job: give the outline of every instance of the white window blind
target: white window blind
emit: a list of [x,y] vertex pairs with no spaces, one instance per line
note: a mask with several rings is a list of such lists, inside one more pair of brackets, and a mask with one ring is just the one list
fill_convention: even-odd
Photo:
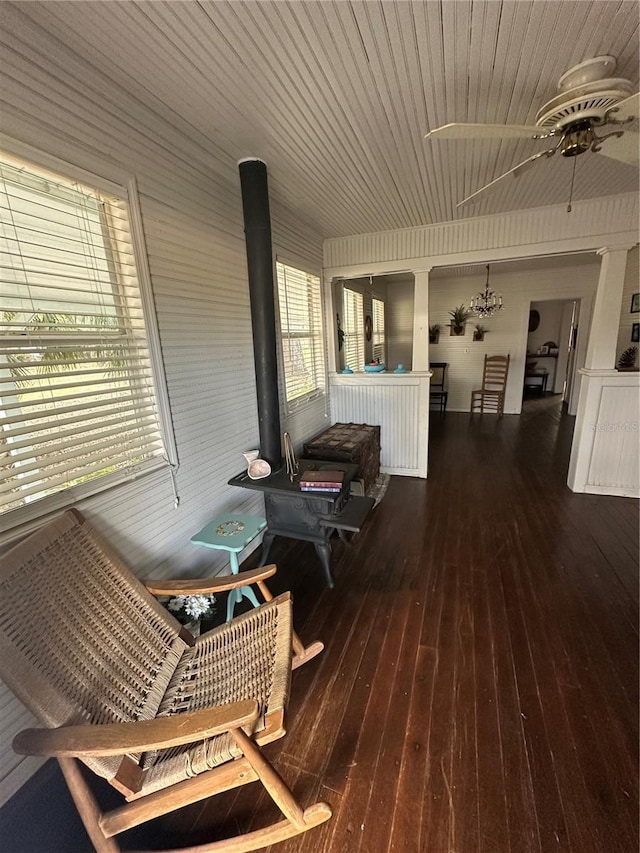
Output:
[[385,302],[376,298],[372,298],[372,334],[373,356],[374,360],[385,361]]
[[355,371],[362,371],[365,363],[365,342],[363,308],[363,295],[344,286],[343,293],[344,321],[344,353],[345,365]]
[[73,500],[164,463],[165,450],[156,403],[156,392],[130,232],[126,202],[25,164],[21,167],[10,160],[0,162],[0,507],[4,521],[40,500],[42,513],[49,510],[52,498],[70,489],[66,497]]
[[318,277],[277,261],[276,265],[282,351],[286,397],[289,408],[294,407],[323,392],[325,384],[325,370],[320,281]]

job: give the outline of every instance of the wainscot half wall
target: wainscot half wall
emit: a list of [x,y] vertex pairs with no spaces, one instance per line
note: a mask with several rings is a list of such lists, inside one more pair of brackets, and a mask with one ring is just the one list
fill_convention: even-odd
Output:
[[639,431],[640,407],[640,372],[619,372],[615,370],[591,370],[585,369],[580,371],[582,382],[578,419],[585,426],[575,437],[569,468],[569,486],[574,492],[640,497],[640,452]]
[[332,422],[363,423],[381,425],[381,471],[385,473],[426,478],[427,474],[427,463],[430,372],[415,372],[401,374],[385,373],[333,374],[330,379]]

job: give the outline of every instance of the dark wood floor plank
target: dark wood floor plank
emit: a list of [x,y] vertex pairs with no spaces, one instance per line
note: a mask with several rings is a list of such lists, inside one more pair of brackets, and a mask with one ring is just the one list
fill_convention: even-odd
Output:
[[531,769],[524,733],[524,720],[521,709],[515,658],[509,627],[509,619],[502,582],[502,562],[505,558],[505,539],[498,527],[486,543],[489,552],[496,556],[487,567],[485,576],[492,668],[483,665],[487,659],[483,657],[477,661],[477,672],[487,703],[480,717],[480,726],[493,725],[493,718],[488,711],[495,700],[497,735],[493,739],[490,731],[481,739],[482,749],[481,755],[486,754],[487,760],[481,771],[483,775],[496,772],[496,751],[500,754],[500,770],[504,775],[504,793],[511,850],[532,853],[543,853],[541,843]]
[[[326,658],[321,662],[334,673],[324,684],[325,696],[314,701],[306,695],[299,696],[305,709],[312,711],[297,720],[292,710],[293,723],[289,731],[284,753],[290,765],[302,772],[301,766],[312,767],[320,774],[321,784],[318,796],[337,810],[354,761],[354,755],[362,729],[362,712],[371,695],[371,683],[378,658],[377,648],[384,640],[385,630],[373,631],[374,626],[380,626],[378,605],[368,596],[360,596],[360,605],[349,620],[352,632],[344,637],[341,649],[331,644],[325,649]],[[325,838],[333,833],[333,823],[321,827],[308,839],[278,845],[278,850],[322,850]],[[362,664],[366,654],[370,665],[370,672]],[[293,783],[298,776],[288,773],[287,780]]]
[[[554,627],[549,618],[545,621],[541,615],[540,606],[531,588],[522,554],[518,554],[519,542],[512,541],[511,582],[511,594],[514,606],[519,609],[519,619],[513,618],[511,624],[520,635],[520,658],[516,664],[519,674],[519,693],[533,774],[540,833],[544,850],[555,842],[563,849],[582,851],[588,816],[586,792],[572,742],[572,733],[564,714],[554,666],[554,654],[558,648],[558,638],[552,635]],[[569,798],[574,806],[567,810],[565,803]]]
[[[600,673],[605,692],[612,698],[622,693],[620,713],[628,715],[632,712],[626,694],[630,686],[629,674],[638,669],[637,642],[637,629],[631,616],[634,606],[624,594],[616,579],[594,552],[590,539],[579,535],[580,531],[572,525],[566,529],[576,532],[570,542],[564,543],[557,549],[557,561],[549,568],[547,586],[553,591],[556,602],[564,601],[564,608],[558,611],[558,618],[573,619],[573,629],[565,633],[573,644],[573,654]],[[557,575],[549,576],[559,567]]]
[[[365,683],[366,703],[361,712],[361,725],[351,767],[344,791],[340,812],[334,821],[328,849],[347,852],[359,850],[363,832],[366,828],[371,790],[375,783],[380,752],[384,747],[383,735],[391,701],[395,667],[403,638],[409,605],[409,593],[396,597],[392,607],[390,598],[382,593],[384,599],[379,611],[379,618],[384,632],[376,667],[371,678]],[[395,789],[395,780],[387,776],[387,784]],[[395,796],[390,800],[395,803]]]
[[[456,651],[458,640],[459,601],[457,596],[460,568],[462,564],[460,549],[462,537],[466,535],[450,506],[448,515],[441,528],[442,558],[443,570],[439,576],[439,593],[444,599],[439,626],[432,712],[428,723],[430,727],[429,750],[430,767],[425,789],[425,809],[423,813],[422,844],[425,849],[455,849],[458,828],[454,797],[453,761],[455,752],[459,747],[457,725],[457,688]],[[459,504],[459,482],[453,479],[450,485],[454,506]],[[469,709],[463,707],[462,712],[467,715]]]
[[[478,609],[478,562],[475,555],[479,544],[467,534],[473,520],[470,508],[458,495],[458,511],[452,514],[451,523],[458,532],[455,549],[457,565],[469,567],[465,572],[455,571],[456,588],[453,607],[455,626],[452,667],[454,672],[453,713],[450,736],[451,740],[450,758],[449,795],[452,809],[451,830],[451,849],[458,850],[480,851],[487,848],[485,841],[490,838],[490,848],[494,849],[506,839],[506,824],[504,812],[500,812],[501,794],[494,798],[500,816],[494,821],[494,812],[482,812],[479,759],[478,702],[476,671],[476,647],[481,613]],[[456,488],[467,488],[468,484],[457,481]],[[498,778],[498,786],[502,788],[502,781]]]
[[[551,738],[565,726],[565,736],[558,739],[559,746],[553,749],[561,788],[564,794],[571,783],[583,789],[582,797],[574,796],[574,801],[582,804],[582,811],[574,808],[567,813],[575,816],[573,822],[573,836],[579,839],[576,843],[579,849],[586,843],[598,843],[607,848],[623,846],[629,843],[629,837],[606,839],[606,820],[592,820],[601,808],[600,798],[596,798],[587,780],[604,771],[598,763],[598,749],[596,743],[589,741],[588,732],[583,726],[578,738],[575,731],[577,719],[569,714],[563,687],[568,682],[579,683],[580,671],[573,665],[569,674],[565,665],[569,659],[575,663],[578,656],[567,652],[572,624],[572,617],[578,597],[565,598],[563,584],[557,584],[554,561],[549,559],[540,545],[544,540],[540,508],[533,505],[535,518],[531,523],[532,540],[522,561],[526,596],[532,605],[528,608],[529,619],[537,613],[540,622],[532,631],[537,636],[546,636],[549,650],[548,659],[552,665],[539,676],[543,694],[547,696],[547,703],[556,705],[559,701],[564,716],[558,719],[558,725],[550,728]],[[575,755],[577,766],[572,772],[568,772],[568,765]],[[570,744],[570,751],[563,757],[564,744]],[[536,565],[538,569],[534,576],[532,570]],[[538,661],[544,661],[544,656],[538,656]],[[598,650],[602,658],[602,644]],[[583,625],[588,625],[589,621],[583,620]],[[537,671],[542,669],[540,662]]]
[[[568,595],[566,583],[554,586],[554,596],[559,606],[556,619],[546,621],[556,625],[555,650],[553,663],[562,703],[571,735],[571,742],[581,769],[587,793],[584,798],[587,815],[583,825],[587,830],[592,817],[596,815],[595,837],[602,831],[604,835],[602,843],[606,849],[623,849],[634,842],[623,822],[609,821],[609,813],[625,811],[629,788],[637,791],[637,772],[635,751],[628,739],[634,728],[631,706],[637,706],[637,694],[631,702],[619,680],[610,678],[614,669],[603,649],[605,645],[598,622],[597,633],[594,629],[594,618],[583,610],[583,602],[574,589]],[[633,645],[634,632],[627,631],[623,645]],[[550,582],[544,588],[552,588]]]
[[[392,608],[390,600],[375,592],[358,592],[351,602],[353,606],[343,608],[350,634],[345,635],[333,618],[330,625],[337,627],[336,637],[340,638],[340,642],[329,641],[321,662],[331,674],[328,680],[323,680],[324,697],[302,696],[303,704],[307,714],[298,721],[292,708],[293,724],[284,747],[291,761],[299,762],[298,751],[303,750],[308,762],[322,771],[321,799],[328,801],[334,807],[339,803],[350,777],[351,768],[357,765],[355,755],[363,730],[363,716],[372,694],[371,687],[379,661],[380,650],[385,638]],[[334,830],[333,822],[319,828],[309,839],[294,840],[278,846],[277,850],[322,850],[326,836],[329,850]]]
[[[399,608],[400,612],[405,609],[406,617],[400,647],[395,661],[390,661],[391,669],[383,665],[380,671],[381,688],[388,680],[389,698],[376,767],[371,783],[370,796],[365,821],[365,828],[361,834],[359,850],[365,853],[379,845],[381,849],[388,849],[393,827],[393,816],[389,821],[388,806],[391,800],[394,804],[394,813],[399,806],[399,779],[405,742],[413,681],[415,673],[418,642],[424,610],[423,604],[416,600],[415,592],[407,589],[402,595],[404,607]],[[411,792],[411,799],[406,806],[411,808],[413,797]],[[366,718],[364,724],[369,724]]]
[[[531,824],[531,812],[532,800],[527,798],[530,785],[530,774],[520,749],[519,708],[510,657],[503,635],[497,632],[502,626],[494,611],[502,603],[502,591],[496,561],[484,558],[474,573],[474,677],[476,697],[476,707],[478,795],[478,833],[480,851],[536,849],[530,843],[527,847],[521,842],[525,839],[530,840],[526,833],[522,835],[521,828]],[[500,544],[493,528],[478,530],[477,547],[483,555],[499,552]],[[515,826],[512,817],[514,809],[519,817]],[[528,814],[529,822],[522,821],[522,814]],[[506,650],[502,661],[498,652]]]
[[[423,823],[424,791],[430,766],[429,737],[433,700],[434,676],[437,658],[438,634],[441,619],[442,597],[433,594],[439,583],[435,573],[442,571],[442,561],[439,557],[441,544],[434,531],[441,529],[445,512],[444,504],[435,490],[430,504],[423,508],[424,530],[424,543],[417,562],[418,576],[411,588],[420,614],[420,629],[417,639],[412,674],[407,670],[410,676],[405,738],[399,766],[395,808],[393,812],[391,837],[387,848],[391,851],[418,851],[422,849],[421,836]],[[411,632],[407,632],[402,656],[408,667],[412,656],[410,641]],[[428,647],[424,642],[433,642]]]

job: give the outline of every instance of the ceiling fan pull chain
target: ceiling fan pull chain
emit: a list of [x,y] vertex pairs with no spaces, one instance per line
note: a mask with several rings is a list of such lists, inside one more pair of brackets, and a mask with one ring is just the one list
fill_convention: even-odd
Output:
[[570,191],[570,196],[568,205],[567,209],[567,213],[572,212],[572,202],[574,186],[576,167],[576,159],[574,156],[573,161],[573,165],[571,182]]

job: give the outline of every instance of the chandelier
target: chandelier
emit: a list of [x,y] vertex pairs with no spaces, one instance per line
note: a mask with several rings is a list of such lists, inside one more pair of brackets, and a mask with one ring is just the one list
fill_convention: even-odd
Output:
[[471,312],[482,318],[490,317],[503,308],[502,299],[502,294],[497,294],[490,288],[489,281],[489,265],[486,266],[487,273],[487,277],[484,289],[471,299],[470,308]]

